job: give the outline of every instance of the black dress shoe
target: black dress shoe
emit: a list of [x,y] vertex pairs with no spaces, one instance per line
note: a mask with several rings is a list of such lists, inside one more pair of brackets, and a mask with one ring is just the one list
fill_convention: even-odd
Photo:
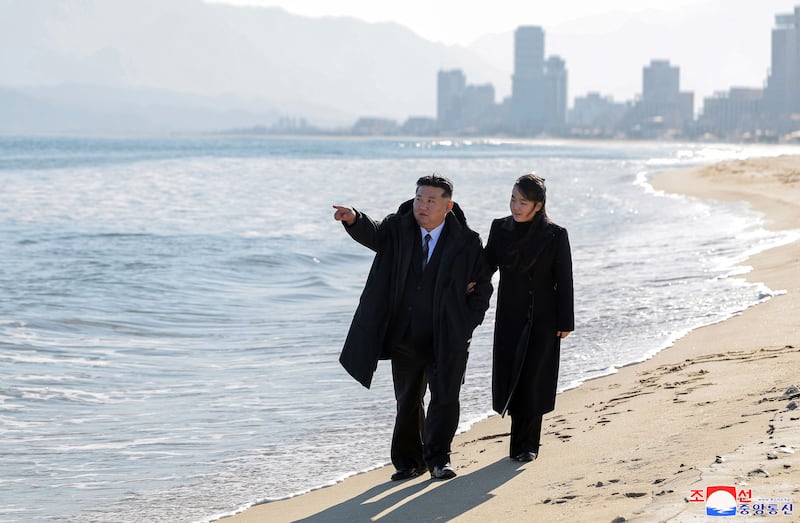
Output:
[[431,477],[434,479],[439,479],[444,480],[451,479],[457,475],[448,462],[447,464],[439,466],[439,465],[434,466],[431,472]]
[[529,462],[534,460],[537,458],[537,454],[533,452],[527,451],[528,452],[523,452],[516,455],[511,458],[514,460],[520,462]]
[[400,470],[397,470],[392,474],[391,479],[393,481],[398,481],[410,479],[420,476],[426,469],[421,467],[420,468]]

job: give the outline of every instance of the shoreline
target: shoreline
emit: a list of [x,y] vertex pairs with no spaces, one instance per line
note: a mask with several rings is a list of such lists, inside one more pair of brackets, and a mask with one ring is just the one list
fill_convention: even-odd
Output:
[[[455,521],[468,522],[536,520],[541,521],[681,521],[705,519],[705,503],[688,501],[693,492],[714,485],[731,485],[752,490],[753,498],[768,497],[800,501],[800,482],[796,478],[800,464],[800,390],[800,330],[795,319],[800,316],[800,242],[795,242],[761,251],[745,261],[753,270],[740,276],[752,283],[762,282],[778,294],[727,319],[693,330],[645,361],[627,365],[608,375],[592,378],[558,395],[556,410],[545,416],[540,458],[525,465],[507,459],[509,420],[495,415],[478,422],[454,440],[452,462],[459,476],[446,482],[434,482],[424,476],[405,482],[389,482],[392,466],[381,467],[299,495],[254,506],[218,521],[229,523],[296,521]],[[653,180],[654,189],[706,199],[746,201],[765,216],[765,227],[777,230],[800,228],[800,156],[784,156],[724,162],[710,166],[661,172]],[[798,519],[799,507],[789,516],[776,515],[777,520]]]

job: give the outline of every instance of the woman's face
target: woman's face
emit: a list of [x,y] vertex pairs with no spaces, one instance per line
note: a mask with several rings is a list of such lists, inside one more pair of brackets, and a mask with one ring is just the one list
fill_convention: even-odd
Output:
[[510,202],[510,210],[515,221],[518,222],[528,222],[532,220],[536,214],[543,206],[543,202],[536,202],[529,200],[521,193],[517,187],[514,187]]

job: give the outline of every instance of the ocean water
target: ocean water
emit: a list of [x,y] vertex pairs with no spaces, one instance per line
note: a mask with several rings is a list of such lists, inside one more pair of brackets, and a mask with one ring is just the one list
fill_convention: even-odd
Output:
[[[388,364],[381,362],[372,390],[364,390],[339,367],[337,359],[373,254],[349,239],[332,217],[332,204],[351,205],[380,219],[413,195],[416,178],[435,171],[451,178],[470,224],[485,240],[491,219],[505,214],[514,178],[532,170],[547,178],[549,216],[569,230],[573,250],[577,331],[562,344],[561,390],[647,358],[693,328],[722,320],[781,291],[741,280],[747,255],[796,239],[798,233],[765,231],[761,216],[742,203],[705,202],[653,191],[648,181],[660,170],[735,158],[800,153],[793,147],[665,143],[610,143],[503,140],[331,139],[194,136],[159,138],[0,138],[0,522],[206,522],[262,501],[291,496],[387,463],[395,407]],[[489,414],[493,301],[484,323],[475,333],[462,400],[462,429]]]

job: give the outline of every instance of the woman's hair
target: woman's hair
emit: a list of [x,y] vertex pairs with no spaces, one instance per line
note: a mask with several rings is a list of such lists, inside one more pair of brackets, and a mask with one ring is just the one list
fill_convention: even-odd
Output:
[[535,202],[542,202],[542,207],[538,214],[543,218],[547,218],[545,207],[546,203],[546,194],[545,179],[533,173],[529,173],[518,178],[515,183],[514,188],[517,188],[522,195],[528,200]]

